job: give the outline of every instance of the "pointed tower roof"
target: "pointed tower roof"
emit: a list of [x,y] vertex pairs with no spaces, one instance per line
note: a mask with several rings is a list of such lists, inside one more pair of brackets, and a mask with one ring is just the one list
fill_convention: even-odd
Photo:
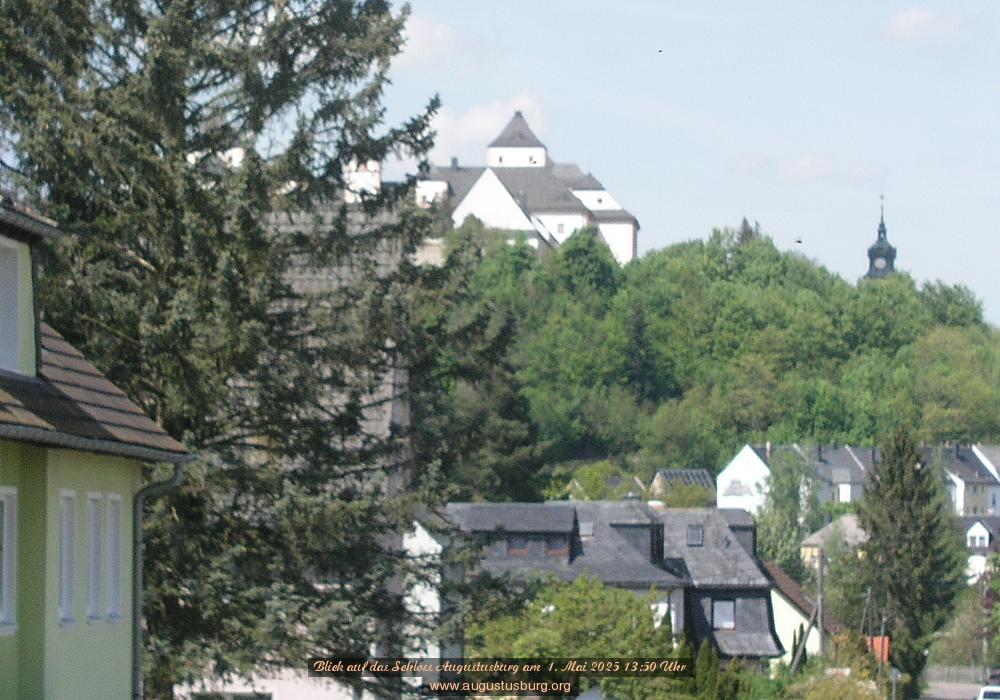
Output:
[[489,148],[500,147],[544,147],[544,145],[531,130],[520,111],[516,111],[513,117],[496,139],[489,144]]

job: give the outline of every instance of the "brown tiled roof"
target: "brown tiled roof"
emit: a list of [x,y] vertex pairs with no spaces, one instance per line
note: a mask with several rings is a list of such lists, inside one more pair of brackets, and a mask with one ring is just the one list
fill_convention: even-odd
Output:
[[[806,618],[811,617],[815,607],[815,602],[808,598],[799,584],[789,577],[787,573],[775,563],[770,561],[761,561],[768,577],[779,592],[804,614]],[[846,629],[843,624],[829,613],[824,611],[824,630],[829,634],[837,634],[842,632]]]
[[27,377],[0,371],[0,437],[51,446],[130,457],[151,461],[184,462],[192,458],[184,446],[170,437],[121,391],[107,379],[57,332],[46,324],[41,323],[42,364],[38,377]]

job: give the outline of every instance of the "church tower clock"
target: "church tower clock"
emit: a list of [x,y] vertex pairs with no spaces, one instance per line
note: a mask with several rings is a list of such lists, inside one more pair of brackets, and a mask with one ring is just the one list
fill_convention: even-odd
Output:
[[894,263],[896,255],[896,249],[887,241],[887,231],[884,219],[884,205],[883,205],[878,228],[876,241],[868,249],[869,267],[866,277],[871,278],[883,278],[894,272]]

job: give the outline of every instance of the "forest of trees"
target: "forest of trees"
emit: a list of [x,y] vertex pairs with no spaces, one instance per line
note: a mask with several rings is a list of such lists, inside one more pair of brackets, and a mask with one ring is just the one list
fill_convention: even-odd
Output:
[[[872,445],[901,423],[913,426],[918,441],[1000,441],[1000,338],[984,321],[981,304],[967,288],[937,282],[918,285],[904,272],[883,280],[847,281],[800,255],[779,251],[768,237],[728,229],[652,252],[621,269],[591,231],[579,231],[551,255],[540,257],[527,245],[512,245],[471,218],[452,235],[452,273],[468,276],[467,308],[491,315],[489,323],[505,346],[499,358],[502,368],[484,380],[454,384],[450,409],[491,435],[489,455],[447,465],[467,496],[497,499],[540,497],[553,470],[542,469],[527,492],[522,476],[538,465],[610,459],[647,481],[658,468],[703,467],[714,475],[745,442],[835,442]],[[474,269],[458,272],[458,260]]]

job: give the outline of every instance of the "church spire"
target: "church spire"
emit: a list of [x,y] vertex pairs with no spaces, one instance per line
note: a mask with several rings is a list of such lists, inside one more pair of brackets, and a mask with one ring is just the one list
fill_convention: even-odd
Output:
[[896,249],[887,241],[887,229],[884,219],[884,195],[880,195],[881,202],[880,207],[880,219],[877,231],[877,238],[874,244],[868,248],[869,267],[866,277],[871,278],[883,278],[894,272],[894,263],[896,255]]

